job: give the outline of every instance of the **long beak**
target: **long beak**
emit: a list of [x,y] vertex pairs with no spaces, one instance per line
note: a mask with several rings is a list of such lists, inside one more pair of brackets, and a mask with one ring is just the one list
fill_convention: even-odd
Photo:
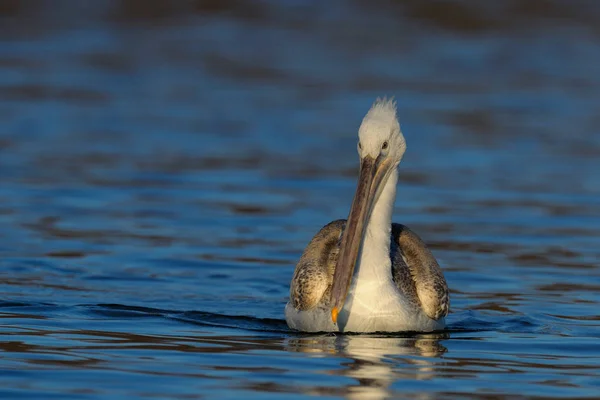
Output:
[[347,222],[343,234],[333,279],[333,284],[331,292],[331,313],[333,322],[337,323],[338,314],[343,307],[348,293],[359,253],[363,241],[364,233],[374,202],[378,194],[378,189],[386,173],[385,162],[381,163],[381,156],[375,159],[367,155],[361,162],[358,184]]

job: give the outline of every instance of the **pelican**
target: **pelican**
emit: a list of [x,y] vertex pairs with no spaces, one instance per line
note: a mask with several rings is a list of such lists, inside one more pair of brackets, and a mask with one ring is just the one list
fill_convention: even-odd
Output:
[[324,226],[309,243],[296,266],[290,286],[290,297],[285,309],[286,323],[294,330],[309,332],[388,332],[411,331],[424,332],[444,329],[449,306],[449,292],[442,270],[431,252],[420,238],[406,226],[391,222],[398,178],[398,166],[406,150],[406,143],[397,118],[395,100],[383,98],[377,99],[362,121],[358,133],[359,139],[357,147],[360,160],[360,169],[357,187],[347,220],[335,220]]

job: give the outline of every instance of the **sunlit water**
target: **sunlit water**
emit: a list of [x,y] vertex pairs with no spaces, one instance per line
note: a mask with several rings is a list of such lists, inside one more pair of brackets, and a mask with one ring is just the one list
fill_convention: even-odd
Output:
[[[8,2],[0,10],[0,350],[0,398],[25,397],[49,399],[214,398],[290,398],[314,395],[355,398],[491,398],[495,396],[600,397],[600,117],[600,10],[594,2],[506,2],[487,7],[454,2],[394,6],[387,2],[258,3],[218,2],[174,3],[148,2]],[[282,317],[294,265],[311,236],[326,222],[347,216],[357,173],[356,131],[374,97],[395,94],[408,149],[401,166],[395,220],[409,225],[425,239],[441,263],[452,292],[452,310],[445,333],[413,335],[304,335],[289,331]]]

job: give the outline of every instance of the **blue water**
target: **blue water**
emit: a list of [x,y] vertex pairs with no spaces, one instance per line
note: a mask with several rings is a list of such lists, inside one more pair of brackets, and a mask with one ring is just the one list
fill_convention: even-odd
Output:
[[[0,398],[79,399],[188,398],[302,398],[309,395],[366,399],[390,398],[600,397],[600,117],[600,6],[594,2],[571,1],[471,3],[463,2],[236,2],[143,2],[123,1],[7,2],[0,7]],[[307,335],[289,331],[282,316],[292,271],[304,247],[323,224],[348,214],[357,174],[356,136],[360,121],[376,96],[395,95],[408,150],[401,164],[395,221],[407,224],[427,242],[442,266],[452,294],[447,331],[434,334],[362,335]]]

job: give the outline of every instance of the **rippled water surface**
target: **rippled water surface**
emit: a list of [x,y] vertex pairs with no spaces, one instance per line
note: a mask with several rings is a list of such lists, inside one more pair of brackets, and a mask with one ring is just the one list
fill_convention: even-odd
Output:
[[[0,397],[53,399],[212,398],[298,398],[310,395],[364,399],[388,398],[600,397],[600,6],[594,1],[409,2],[375,1],[290,2],[11,1],[0,6]],[[395,220],[409,225],[425,239],[441,263],[453,295],[447,330],[433,335],[308,335],[291,332],[282,317],[291,275],[304,246],[321,226],[348,213],[357,173],[356,131],[371,102],[379,95],[395,95],[408,149],[401,166]]]

